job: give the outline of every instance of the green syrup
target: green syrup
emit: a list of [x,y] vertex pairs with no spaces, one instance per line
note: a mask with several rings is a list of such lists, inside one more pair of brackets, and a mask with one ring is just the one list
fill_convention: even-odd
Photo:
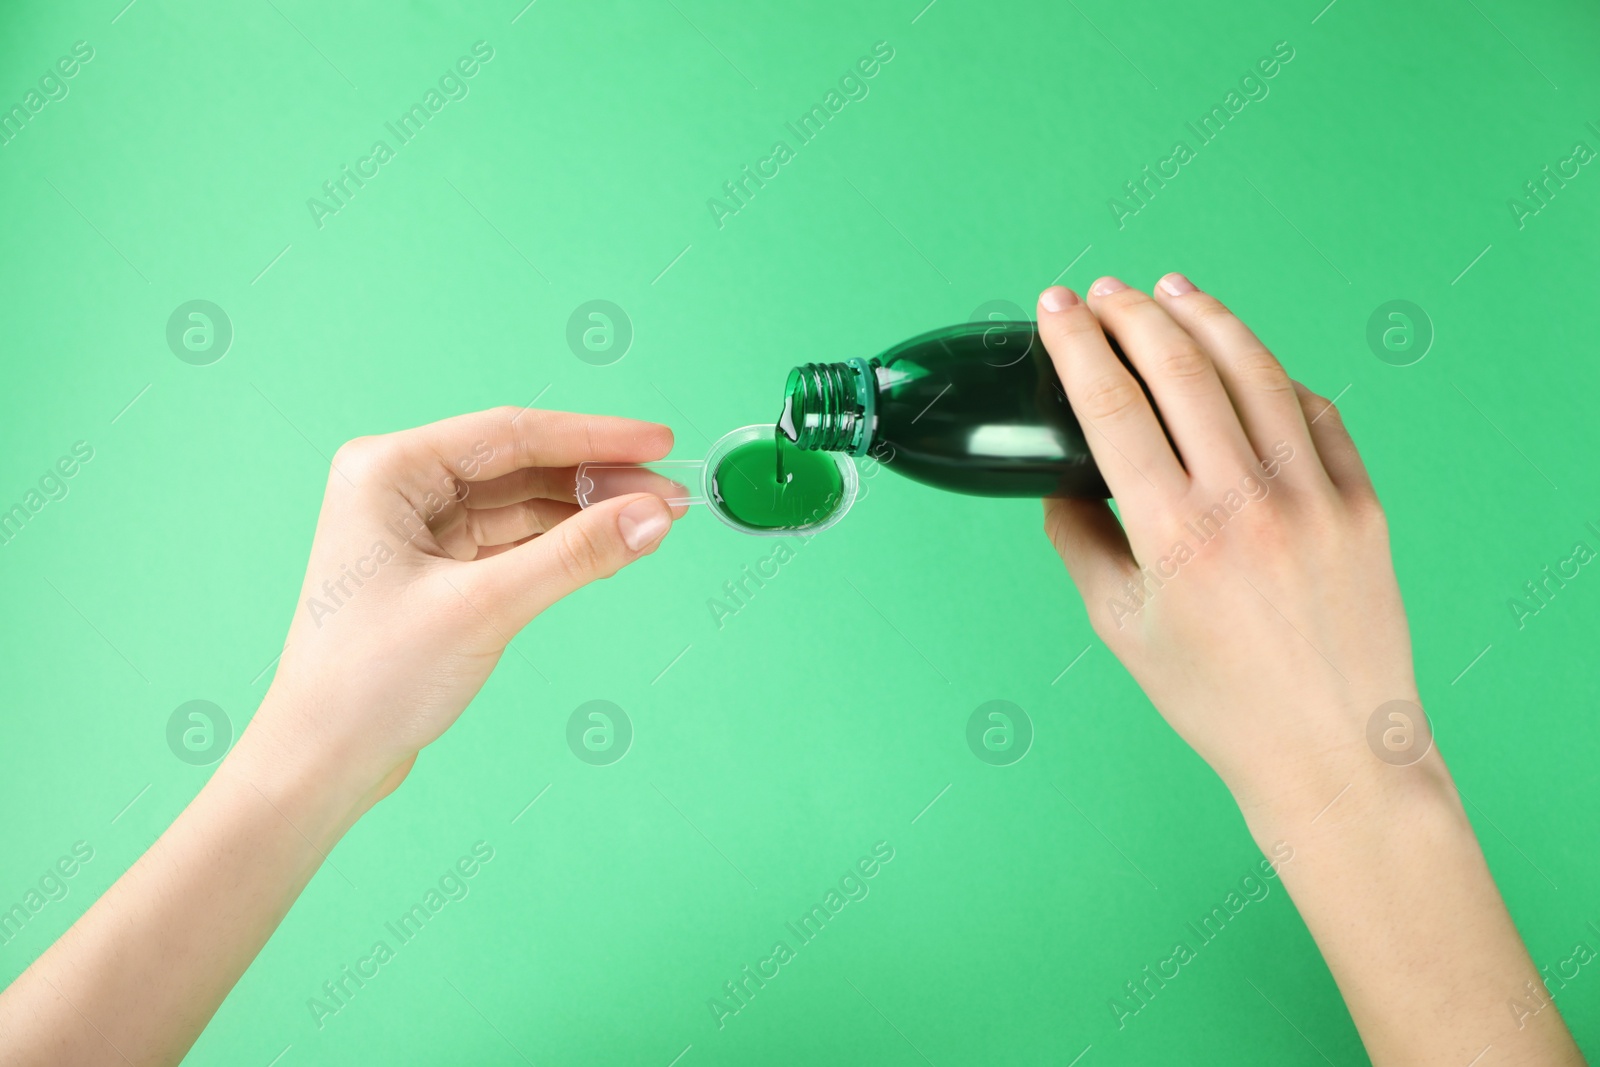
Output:
[[725,513],[744,525],[759,529],[792,529],[808,527],[824,521],[837,509],[843,497],[843,479],[830,453],[798,449],[776,434],[773,439],[752,441],[734,448],[718,464],[712,478],[712,496]]

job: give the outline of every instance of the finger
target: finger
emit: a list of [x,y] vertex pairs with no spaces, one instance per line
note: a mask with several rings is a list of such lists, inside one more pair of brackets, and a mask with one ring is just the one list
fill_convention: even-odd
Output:
[[695,495],[687,485],[645,466],[626,464],[601,464],[580,466],[577,486],[583,501],[590,505],[608,498],[647,492],[667,500],[685,500]]
[[1102,277],[1089,289],[1089,306],[1109,334],[1114,337],[1147,386],[1186,469],[1192,474],[1207,472],[1231,473],[1254,463],[1254,454],[1213,362],[1196,340],[1150,297],[1115,278]]
[[652,552],[671,528],[671,511],[661,499],[647,493],[604,501],[556,525],[550,531],[510,551],[465,565],[459,572],[469,601],[483,606],[498,626],[512,633],[555,602],[595,580],[609,577],[626,565]]
[[452,558],[465,561],[478,558],[480,547],[504,544],[544,532],[577,512],[577,505],[559,501],[532,499],[498,508],[478,509],[454,506],[439,514],[430,528],[436,542],[444,552]]
[[1171,272],[1160,280],[1153,295],[1174,321],[1191,335],[1210,357],[1257,457],[1266,460],[1282,443],[1299,450],[1310,446],[1310,434],[1294,386],[1280,362],[1249,328],[1216,298],[1198,289],[1183,274]]
[[1044,502],[1045,531],[1062,559],[1092,618],[1101,616],[1103,606],[1119,594],[1122,586],[1137,566],[1123,527],[1105,501],[1047,497]]
[[532,536],[507,544],[484,546],[479,548],[474,558],[478,560],[488,559],[512,550],[519,546],[532,540]]
[[475,546],[488,546],[501,545],[546,532],[577,513],[579,509],[575,504],[542,499],[532,499],[503,507],[486,509],[469,508],[464,511],[464,522]]
[[469,482],[466,504],[469,508],[492,508],[505,506],[536,498],[576,502],[574,491],[576,467],[528,467],[483,481]]
[[[486,481],[467,483],[466,507],[486,509],[505,506],[531,499],[545,499],[576,503],[577,467],[527,468]],[[615,472],[616,476],[608,485],[617,489],[609,495],[642,492],[650,492],[665,499],[684,498],[691,492],[687,486],[641,467],[635,473],[627,468],[608,468],[608,473]],[[674,518],[681,517],[688,509],[682,505],[673,505]],[[603,499],[598,493],[591,493],[590,500]]]
[[1040,294],[1037,311],[1039,332],[1100,471],[1115,498],[1126,502],[1177,497],[1186,489],[1188,479],[1138,382],[1113,352],[1096,318],[1070,289],[1054,285]]
[[584,461],[644,462],[664,457],[673,445],[672,431],[664,425],[617,417],[510,407],[502,407],[448,419],[402,433],[419,453],[448,467],[469,481],[486,481],[529,467],[568,467]]
[[1342,495],[1351,498],[1366,497],[1376,501],[1376,494],[1367,470],[1337,408],[1332,403],[1296,381],[1294,385],[1316,453],[1329,479]]

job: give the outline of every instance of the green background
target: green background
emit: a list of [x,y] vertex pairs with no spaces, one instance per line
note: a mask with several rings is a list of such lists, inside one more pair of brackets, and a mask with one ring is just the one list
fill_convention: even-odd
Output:
[[[0,17],[0,103],[9,108],[79,39],[96,54],[0,154],[5,387],[0,403],[0,508],[19,501],[77,440],[95,456],[0,554],[6,712],[0,719],[0,908],[81,839],[96,856],[0,955],[0,981],[18,975],[168,824],[210,772],[175,759],[164,736],[173,708],[204,698],[242,727],[264,692],[292,612],[330,455],[343,440],[507,402],[632,415],[671,423],[686,457],[733,427],[770,419],[791,364],[870,354],[999,299],[1025,307],[1055,278],[1080,290],[1106,272],[1143,286],[1178,268],[1231,303],[1305,383],[1340,400],[1388,509],[1425,700],[1503,893],[1540,965],[1600,943],[1595,772],[1600,577],[1586,570],[1520,629],[1508,602],[1600,523],[1594,407],[1600,165],[1588,164],[1520,227],[1507,201],[1581,142],[1600,149],[1600,21],[1591,4],[1470,0],[1121,5],[892,0],[765,7],[718,0],[440,4],[110,2],[9,5]],[[697,514],[644,564],[559,605],[525,631],[470,711],[336,851],[193,1050],[194,1064],[467,1063],[953,1063],[1366,1062],[1334,983],[1277,882],[1119,1031],[1108,1003],[1260,860],[1223,786],[1164,724],[1090,629],[1030,502],[955,498],[879,473],[846,521],[805,546],[719,630],[706,602],[773,548]],[[480,840],[496,852],[455,901],[320,1030],[306,1003]],[[495,58],[321,229],[305,204],[480,39]],[[707,1003],[880,840],[895,859],[721,1030]],[[616,701],[634,723],[632,751],[609,767],[580,763],[565,743],[568,715],[592,699]],[[1037,735],[1020,763],[990,767],[966,747],[967,717],[994,698],[1024,707]],[[167,317],[192,298],[217,302],[236,331],[225,359],[194,367],[167,348]],[[592,298],[624,307],[636,335],[624,359],[595,367],[568,348],[567,317]],[[1368,316],[1392,298],[1419,304],[1436,336],[1420,363],[1392,367],[1366,343]],[[880,40],[895,54],[813,142],[799,147],[786,129]],[[1211,145],[1187,130],[1282,40],[1295,55]],[[796,157],[721,229],[705,202],[782,137]],[[1182,138],[1197,156],[1122,227],[1106,202]],[[1587,966],[1558,999],[1582,1044],[1600,1048],[1600,976]]]

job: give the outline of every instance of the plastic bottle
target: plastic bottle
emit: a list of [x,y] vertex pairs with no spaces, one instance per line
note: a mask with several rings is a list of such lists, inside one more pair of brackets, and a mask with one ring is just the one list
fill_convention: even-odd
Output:
[[1013,497],[1060,495],[1103,498],[1110,494],[1091,456],[1081,425],[1071,411],[1050,358],[1031,321],[966,323],[931,331],[894,346],[873,359],[801,365],[789,373],[778,431],[798,448],[874,456],[891,469],[927,485],[967,494]]

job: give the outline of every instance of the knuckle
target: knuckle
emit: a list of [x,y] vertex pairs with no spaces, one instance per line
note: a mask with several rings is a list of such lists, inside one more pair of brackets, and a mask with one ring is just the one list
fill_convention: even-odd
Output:
[[575,488],[575,475],[569,470],[559,477],[556,471],[546,468],[529,468],[529,473],[525,485],[529,499],[561,499],[563,493],[572,494]]
[[1340,499],[1337,491],[1325,489],[1306,494],[1298,501],[1292,521],[1286,521],[1285,526],[1292,525],[1302,540],[1308,537],[1316,541],[1328,539],[1337,540],[1354,525],[1349,509]]
[[1053,499],[1048,497],[1044,499],[1041,519],[1044,532],[1054,543],[1056,539],[1056,532],[1061,521],[1060,508]]
[[377,438],[368,436],[351,438],[338,447],[333,458],[354,461],[374,449]]
[[1202,299],[1193,301],[1190,306],[1190,312],[1199,322],[1212,323],[1233,319],[1233,314],[1229,308],[1216,298],[1207,294]]
[[1143,399],[1142,394],[1131,378],[1126,376],[1107,376],[1091,383],[1084,389],[1077,405],[1083,415],[1093,421],[1112,421],[1131,413]]
[[1352,519],[1358,529],[1371,535],[1387,536],[1388,526],[1386,514],[1375,492],[1364,488],[1348,495],[1346,503]]
[[546,436],[544,422],[534,414],[530,414],[505,438],[491,442],[495,456],[509,455],[510,465],[515,469],[523,469],[537,465],[537,455]]
[[1276,559],[1292,553],[1296,549],[1298,541],[1288,516],[1277,510],[1263,507],[1244,518],[1239,531],[1242,547],[1249,556],[1256,559]]
[[[1328,399],[1312,391],[1302,383],[1294,381],[1294,387],[1308,422],[1322,411],[1331,409],[1332,405]],[[1336,411],[1330,414],[1337,415]]]
[[1279,393],[1293,393],[1293,383],[1279,361],[1266,349],[1256,349],[1242,356],[1234,364],[1234,374],[1241,383],[1257,391]]
[[1205,545],[1214,541],[1236,561],[1261,561],[1293,554],[1301,516],[1297,505],[1285,496],[1283,491],[1262,480],[1248,478],[1223,490],[1211,490],[1173,518],[1174,527],[1179,521]]
[[1065,557],[1066,553],[1066,518],[1064,510],[1047,500],[1043,517],[1043,532],[1057,553]]
[[517,507],[519,536],[546,531],[548,526],[545,520],[540,501],[531,499],[521,502]]
[[1104,644],[1115,651],[1125,637],[1128,628],[1137,624],[1141,609],[1130,611],[1125,607],[1119,608],[1113,607],[1109,600],[1087,611],[1091,632]]
[[1193,342],[1174,345],[1159,358],[1155,370],[1157,376],[1177,382],[1194,383],[1207,379],[1213,372],[1213,367],[1208,357]]
[[332,458],[331,465],[337,471],[348,476],[367,475],[379,464],[388,448],[383,436],[362,436],[347,441],[338,448]]
[[1154,302],[1150,296],[1137,288],[1130,287],[1099,298],[1098,303],[1100,307],[1113,314],[1125,312],[1141,304],[1153,304]]
[[1104,644],[1109,646],[1118,629],[1117,625],[1110,622],[1107,612],[1103,610],[1091,610],[1088,614],[1091,632]]
[[574,524],[557,539],[556,552],[558,562],[566,576],[575,581],[581,582],[605,575],[605,554],[590,533],[580,525]]
[[470,493],[470,484],[449,468],[445,468],[444,473],[439,482],[439,487],[443,492],[443,496],[448,503],[459,504],[464,504]]
[[1309,420],[1326,423],[1334,427],[1343,427],[1344,422],[1341,410],[1333,403],[1319,396],[1314,396],[1308,399],[1308,411],[1307,416]]

